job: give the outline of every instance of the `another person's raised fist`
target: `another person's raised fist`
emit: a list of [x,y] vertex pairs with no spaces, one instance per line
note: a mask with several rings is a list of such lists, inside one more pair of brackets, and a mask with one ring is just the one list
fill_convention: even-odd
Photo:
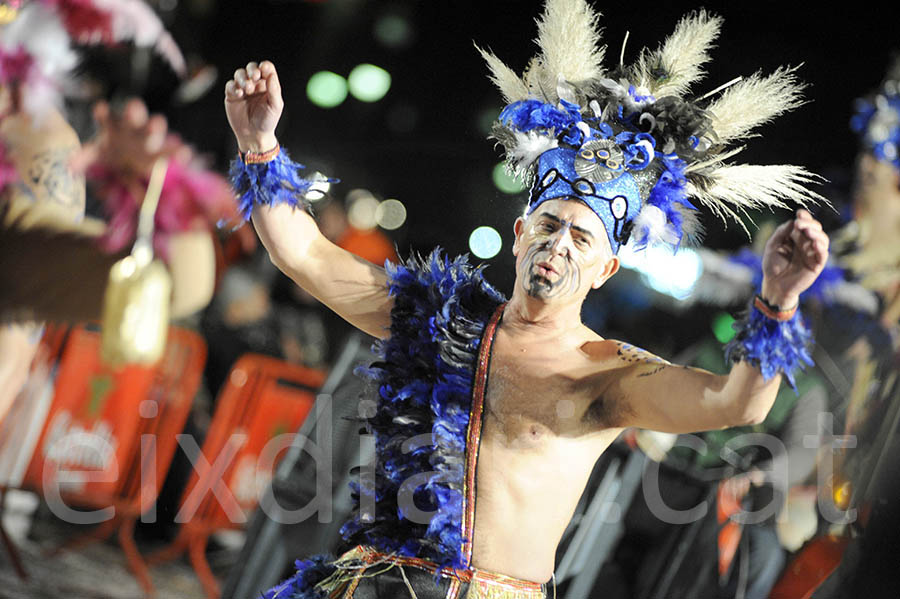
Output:
[[228,81],[225,88],[225,108],[228,121],[236,137],[240,151],[264,152],[276,146],[275,129],[281,115],[284,103],[281,94],[281,88],[274,65],[269,60],[258,64],[250,61],[245,68],[237,69],[232,80]]
[[99,102],[94,105],[93,114],[97,127],[95,138],[84,144],[82,151],[70,162],[74,170],[83,171],[92,165],[101,166],[126,178],[147,179],[155,161],[160,156],[177,157],[184,163],[191,157],[182,155],[190,151],[178,136],[169,131],[167,121],[162,115],[150,113],[143,101],[133,97],[118,111],[105,102]]

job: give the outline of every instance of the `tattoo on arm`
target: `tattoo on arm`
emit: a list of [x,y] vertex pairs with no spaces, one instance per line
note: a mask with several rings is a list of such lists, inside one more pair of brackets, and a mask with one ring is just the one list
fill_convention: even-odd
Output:
[[653,354],[635,346],[625,343],[620,343],[617,352],[619,359],[627,363],[634,363],[638,369],[637,377],[645,377],[654,375],[666,369],[672,365],[669,362]]
[[660,365],[652,368],[653,369],[643,371],[637,374],[638,377],[645,377],[650,376],[656,374],[669,367],[666,365]]
[[73,152],[78,149],[74,146],[67,146],[40,151],[35,154],[27,171],[27,184],[30,189],[38,192],[32,195],[36,199],[43,199],[79,211],[83,213],[85,206],[85,188],[83,176],[72,172],[68,165],[69,160]]

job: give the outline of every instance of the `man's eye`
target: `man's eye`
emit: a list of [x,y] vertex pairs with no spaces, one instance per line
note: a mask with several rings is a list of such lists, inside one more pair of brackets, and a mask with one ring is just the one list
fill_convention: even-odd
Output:
[[554,228],[551,224],[547,223],[543,223],[538,226],[538,229],[543,232],[551,232],[555,229]]

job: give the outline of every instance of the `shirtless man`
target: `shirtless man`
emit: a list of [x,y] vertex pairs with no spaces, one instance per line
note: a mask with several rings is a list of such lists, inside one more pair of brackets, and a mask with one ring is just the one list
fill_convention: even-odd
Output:
[[[600,288],[620,267],[603,222],[584,202],[552,198],[515,223],[516,283],[496,332],[491,350],[476,485],[478,492],[470,566],[525,581],[546,582],[553,576],[555,550],[597,459],[626,426],[681,433],[762,422],[774,400],[782,376],[765,380],[759,369],[746,362],[737,362],[726,376],[674,365],[626,344],[601,337],[581,323],[579,310],[589,290]],[[285,205],[255,207],[252,221],[274,264],[305,289],[360,330],[387,339],[395,297],[388,292],[389,273],[338,248],[323,237],[308,213]],[[780,226],[766,245],[762,297],[772,306],[791,307],[821,271],[828,256],[828,239],[819,223],[801,209],[795,219]],[[267,61],[238,69],[226,86],[225,109],[241,152],[262,153],[277,146],[274,130],[284,107],[275,66]],[[277,591],[272,597],[294,597]]]

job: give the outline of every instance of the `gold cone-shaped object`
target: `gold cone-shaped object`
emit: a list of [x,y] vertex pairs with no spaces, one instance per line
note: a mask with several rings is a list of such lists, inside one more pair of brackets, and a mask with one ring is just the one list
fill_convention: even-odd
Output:
[[154,164],[145,197],[140,210],[137,237],[130,255],[116,262],[111,269],[104,299],[101,354],[104,362],[115,367],[127,364],[153,364],[161,357],[165,344],[168,329],[172,282],[169,272],[161,261],[154,259],[152,244],[155,214],[167,169],[167,160],[161,158]]

